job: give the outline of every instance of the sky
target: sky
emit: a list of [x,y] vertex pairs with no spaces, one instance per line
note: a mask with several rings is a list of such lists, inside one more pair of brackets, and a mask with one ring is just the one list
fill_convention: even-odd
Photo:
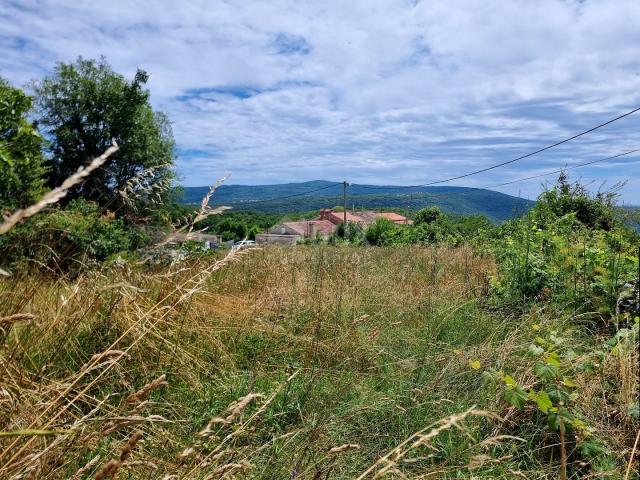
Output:
[[[79,56],[94,58],[104,55],[116,71],[132,79],[138,67],[150,73],[149,87],[154,107],[169,114],[178,148],[177,167],[185,186],[204,186],[229,173],[229,184],[285,183],[320,179],[375,184],[418,184],[441,180],[502,162],[555,142],[617,116],[640,105],[640,0],[452,0],[442,1],[392,0],[146,1],[0,0],[0,74],[18,87],[49,75],[57,62],[72,62]],[[640,148],[640,112],[603,129],[523,161],[451,183],[458,186],[484,187]],[[574,177],[596,189],[605,189],[620,181],[628,181],[621,195],[625,203],[640,204],[640,154],[571,171]],[[502,192],[535,199],[544,180],[539,178],[497,188]]]

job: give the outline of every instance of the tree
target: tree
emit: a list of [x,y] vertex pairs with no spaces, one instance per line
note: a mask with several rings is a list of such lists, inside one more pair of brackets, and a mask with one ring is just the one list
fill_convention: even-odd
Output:
[[[110,158],[103,168],[96,172],[70,194],[71,199],[79,196],[112,206],[122,201],[118,193],[124,189],[148,191],[150,186],[162,183],[168,186],[173,176],[172,165],[175,157],[173,136],[168,118],[164,114],[153,110],[149,100],[149,91],[144,87],[149,77],[145,71],[138,69],[132,82],[114,72],[103,57],[99,61],[80,58],[73,64],[58,63],[50,77],[34,84],[39,123],[49,141],[48,145],[50,169],[48,179],[51,186],[56,186],[71,174],[108,148],[114,139],[120,146],[120,150]],[[136,183],[142,177],[143,184]]]
[[43,193],[44,185],[44,176],[46,172],[41,151],[42,140],[35,127],[26,116],[32,105],[32,99],[21,90],[13,87],[5,80],[0,77],[0,209],[13,209],[27,206],[35,201]]
[[437,207],[425,207],[417,212],[414,223],[417,225],[420,224],[427,224],[432,222],[438,219],[442,214],[441,210]]

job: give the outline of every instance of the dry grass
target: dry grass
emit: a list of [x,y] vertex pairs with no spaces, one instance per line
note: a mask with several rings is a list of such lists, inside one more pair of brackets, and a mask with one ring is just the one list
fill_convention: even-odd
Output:
[[[531,336],[530,324],[540,321],[540,311],[516,323],[480,308],[494,267],[491,259],[477,257],[469,248],[339,248],[318,246],[231,252],[222,259],[206,256],[163,267],[121,265],[90,272],[74,279],[18,275],[0,282],[0,319],[29,314],[28,321],[7,321],[0,360],[0,430],[16,434],[1,438],[0,478],[105,478],[116,473],[122,478],[383,478],[512,478],[527,467],[528,478],[546,478],[550,466],[534,462],[522,440],[506,436],[516,416],[504,410],[505,426],[491,418],[472,418],[474,404],[500,407],[496,394],[482,387],[478,373],[467,366],[470,359],[499,368],[519,368],[513,352],[526,348]],[[632,352],[624,364],[607,366],[621,383],[615,405],[637,393]],[[614,436],[630,429],[612,426]]]

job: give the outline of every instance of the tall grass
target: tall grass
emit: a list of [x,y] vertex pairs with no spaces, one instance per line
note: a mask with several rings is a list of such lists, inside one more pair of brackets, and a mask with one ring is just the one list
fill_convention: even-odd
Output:
[[[503,406],[498,392],[486,387],[470,362],[511,371],[526,383],[528,365],[519,354],[532,341],[532,324],[563,323],[550,312],[533,311],[518,321],[484,307],[490,275],[496,273],[491,257],[477,257],[470,248],[363,248],[312,246],[232,252],[224,257],[201,256],[161,268],[127,262],[88,272],[77,278],[14,275],[0,283],[1,351],[0,410],[0,478],[175,478],[345,479],[359,478],[554,478],[553,448],[542,429],[534,442],[521,436],[519,413]],[[618,460],[611,468],[614,473],[626,467],[629,427],[609,424],[602,408],[592,405],[602,391],[594,385],[582,402],[611,437]],[[606,364],[608,381],[621,381],[616,391],[621,397],[637,394],[637,355],[630,351],[626,364]],[[476,407],[494,410],[498,415],[475,416]],[[576,342],[590,341],[576,334]]]

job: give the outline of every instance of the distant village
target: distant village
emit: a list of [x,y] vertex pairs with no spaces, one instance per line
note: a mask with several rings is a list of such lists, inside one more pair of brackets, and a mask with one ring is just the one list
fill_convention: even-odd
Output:
[[247,240],[236,242],[232,240],[224,241],[217,235],[204,232],[177,233],[172,235],[171,244],[181,244],[187,241],[203,243],[205,249],[214,248],[221,246],[231,246],[235,244],[252,245],[264,245],[273,244],[278,245],[293,246],[304,240],[319,238],[325,240],[333,235],[340,224],[345,222],[358,224],[365,228],[372,224],[379,218],[385,218],[396,224],[403,225],[412,225],[413,221],[404,216],[394,212],[359,211],[355,213],[347,211],[336,211],[330,208],[321,208],[317,217],[307,220],[281,222],[267,229],[265,233],[255,234],[255,240]]
[[412,224],[413,222],[404,216],[393,212],[360,211],[353,213],[346,211],[337,212],[329,208],[322,208],[319,212],[319,216],[313,219],[293,222],[282,222],[272,227],[265,233],[256,235],[255,242],[261,245],[269,244],[294,245],[302,240],[320,237],[325,239],[334,234],[338,225],[345,222],[352,222],[367,227],[379,218],[385,218],[397,224]]

